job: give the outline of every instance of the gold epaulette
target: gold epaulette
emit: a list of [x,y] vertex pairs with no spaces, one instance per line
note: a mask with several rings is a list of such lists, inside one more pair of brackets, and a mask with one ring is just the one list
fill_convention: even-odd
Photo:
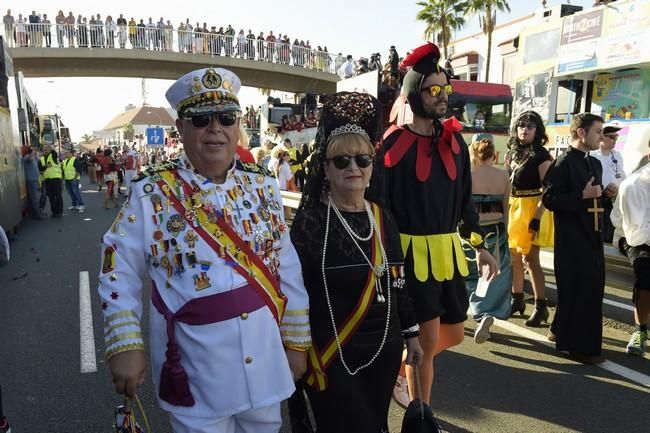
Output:
[[236,160],[236,168],[243,171],[252,173],[261,174],[267,176],[276,177],[271,171],[264,167],[260,165],[253,163],[249,163],[243,162],[240,160]]
[[174,160],[162,163],[151,166],[148,167],[136,175],[132,180],[132,182],[137,182],[147,178],[159,172],[171,170],[180,168],[181,164],[180,160]]

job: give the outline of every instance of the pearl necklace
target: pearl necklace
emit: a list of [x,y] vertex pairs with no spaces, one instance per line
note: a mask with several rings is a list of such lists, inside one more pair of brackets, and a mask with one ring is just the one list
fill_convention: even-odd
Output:
[[[385,327],[381,342],[376,353],[371,358],[368,362],[358,367],[353,372],[349,367],[344,359],[343,352],[335,320],[327,283],[325,268],[327,243],[329,234],[331,207],[336,208],[332,200],[328,199],[328,204],[321,267],[323,282],[326,298],[327,305],[336,342],[338,351],[342,364],[349,375],[354,376],[360,371],[371,365],[377,358],[381,352],[385,344],[389,330],[390,320],[391,302],[390,279],[391,277],[390,272],[386,272],[387,286],[388,287],[386,300],[387,306],[387,314]],[[383,295],[381,295],[381,276],[376,276],[375,285],[377,292],[377,301],[382,303]],[[380,237],[379,242],[383,263],[380,267],[385,270],[388,265],[387,256]],[[360,247],[353,236],[353,241],[364,257],[375,274],[377,273],[371,262]],[[381,236],[378,228],[374,227],[376,223],[371,213],[369,214],[370,220],[371,232],[376,231],[378,236]],[[368,211],[369,205],[366,200],[365,204]]]
[[371,222],[375,220],[374,219],[369,203],[364,199],[364,204],[366,212],[369,218],[370,224],[369,234],[365,237],[363,237],[354,232],[347,222],[334,202],[328,193],[328,201],[333,209],[335,213],[348,233],[355,239],[362,241],[367,241],[371,239],[374,233],[374,224]]

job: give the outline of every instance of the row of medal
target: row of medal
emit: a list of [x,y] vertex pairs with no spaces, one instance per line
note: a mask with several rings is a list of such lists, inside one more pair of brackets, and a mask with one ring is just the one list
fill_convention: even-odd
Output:
[[[236,186],[226,191],[225,202],[220,207],[210,201],[210,197],[217,196],[224,191],[219,184],[203,189],[193,179],[191,191],[184,187],[182,180],[177,178],[176,187],[172,193],[167,185],[163,186],[163,194],[175,194],[182,203],[190,202],[199,206],[208,214],[208,220],[214,224],[217,218],[221,217],[242,236],[249,246],[265,264],[273,275],[278,276],[279,261],[277,251],[274,246],[274,241],[278,241],[287,228],[280,216],[283,207],[275,198],[274,186],[263,185],[265,178],[261,175],[254,178],[258,185],[254,189],[252,179],[246,175],[234,175]],[[213,262],[198,258],[195,249],[199,236],[188,223],[185,217],[179,214],[171,214],[171,201],[159,193],[155,193],[153,184],[148,183],[143,186],[143,190],[150,200],[153,210],[152,219],[156,228],[153,233],[153,242],[150,246],[149,257],[151,265],[156,268],[161,267],[166,271],[167,279],[166,287],[171,287],[170,280],[174,275],[181,275],[190,269],[195,273],[192,277],[195,289],[199,291],[212,287],[208,272]],[[186,216],[192,218],[193,224],[200,225],[199,220],[186,212]],[[216,252],[223,260],[227,257],[220,251]],[[153,175],[152,180],[157,181],[161,179],[158,175]],[[180,238],[184,241],[186,248],[180,246]]]

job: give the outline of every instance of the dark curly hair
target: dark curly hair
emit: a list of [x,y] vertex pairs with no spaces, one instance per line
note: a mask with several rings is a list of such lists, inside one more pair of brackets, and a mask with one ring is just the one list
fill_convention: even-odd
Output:
[[[537,112],[530,110],[521,113],[513,124],[510,137],[507,144],[508,151],[506,155],[506,161],[514,161],[519,163],[531,155],[544,151],[544,147],[548,142],[548,137],[545,131],[545,126],[542,118]],[[528,122],[532,122],[536,125],[534,141],[528,145],[523,143],[519,140],[517,131],[518,125],[521,121]]]

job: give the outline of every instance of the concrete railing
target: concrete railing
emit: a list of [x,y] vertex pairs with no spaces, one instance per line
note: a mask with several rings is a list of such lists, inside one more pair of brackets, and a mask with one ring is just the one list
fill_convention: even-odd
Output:
[[6,42],[9,47],[65,48],[97,49],[102,48],[164,51],[181,53],[231,57],[280,64],[332,73],[336,73],[336,68],[342,59],[337,60],[328,52],[301,46],[263,39],[251,38],[207,32],[175,29],[170,26],[148,26],[144,24],[133,26],[119,26],[114,22],[108,22],[101,25],[84,23],[68,24],[42,24],[18,23],[8,26],[2,25]]

